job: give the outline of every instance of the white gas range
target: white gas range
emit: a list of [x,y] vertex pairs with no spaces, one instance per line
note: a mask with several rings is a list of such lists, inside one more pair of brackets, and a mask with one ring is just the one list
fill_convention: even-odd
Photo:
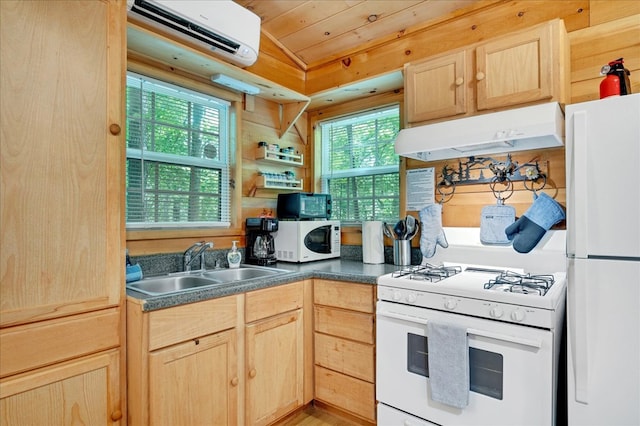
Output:
[[[377,391],[379,424],[433,424],[448,425],[555,424],[557,379],[564,313],[566,286],[565,232],[550,231],[532,252],[525,254],[518,253],[509,246],[485,246],[479,243],[479,228],[444,228],[450,248],[438,248],[434,257],[417,266],[398,267],[398,271],[378,277],[377,328]],[[428,371],[436,364],[436,348],[430,347],[430,333],[444,331],[447,350],[453,348],[451,359],[461,356],[462,362],[446,360],[443,371]],[[434,389],[435,377],[441,373],[452,379]],[[446,333],[456,334],[465,336],[463,346],[456,340],[447,341]],[[443,392],[454,396],[453,403],[439,397]]]

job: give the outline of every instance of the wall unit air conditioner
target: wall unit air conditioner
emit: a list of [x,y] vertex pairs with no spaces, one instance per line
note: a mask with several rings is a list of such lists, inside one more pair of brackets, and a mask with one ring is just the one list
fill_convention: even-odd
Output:
[[128,10],[128,16],[169,32],[178,38],[195,43],[210,50],[213,54],[240,66],[249,66],[256,62],[259,51],[260,33],[260,18],[249,10],[230,0],[127,0]]

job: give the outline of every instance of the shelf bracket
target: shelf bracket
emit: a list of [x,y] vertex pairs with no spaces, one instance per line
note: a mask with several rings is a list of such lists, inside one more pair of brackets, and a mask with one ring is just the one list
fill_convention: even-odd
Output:
[[[292,127],[309,104],[310,100],[305,101],[293,102],[292,103],[280,104],[281,115],[280,124],[280,133],[279,137],[282,138]],[[306,142],[306,136],[302,139]],[[299,134],[300,134],[300,129],[297,129]]]

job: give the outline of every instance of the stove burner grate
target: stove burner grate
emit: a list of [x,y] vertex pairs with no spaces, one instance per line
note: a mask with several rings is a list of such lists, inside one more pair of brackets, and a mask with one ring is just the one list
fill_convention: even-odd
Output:
[[459,273],[463,270],[460,266],[437,266],[426,263],[426,264],[415,266],[410,266],[404,267],[399,270],[392,273],[392,278],[408,277],[409,279],[425,281],[436,282]]
[[509,271],[505,271],[495,278],[484,284],[484,288],[490,290],[516,293],[523,294],[530,294],[544,296],[555,282],[553,275],[539,275],[521,274]]

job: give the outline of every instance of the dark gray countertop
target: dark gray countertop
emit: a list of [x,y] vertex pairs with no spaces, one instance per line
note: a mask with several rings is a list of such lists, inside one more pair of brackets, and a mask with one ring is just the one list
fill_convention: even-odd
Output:
[[320,261],[298,264],[294,263],[278,262],[274,267],[291,271],[274,277],[258,278],[207,288],[188,290],[178,293],[155,296],[146,295],[127,289],[127,297],[140,300],[143,311],[149,311],[226,296],[279,285],[306,279],[317,278],[375,285],[378,276],[395,271],[398,267],[391,264],[365,264],[359,261],[335,259],[333,260]]

